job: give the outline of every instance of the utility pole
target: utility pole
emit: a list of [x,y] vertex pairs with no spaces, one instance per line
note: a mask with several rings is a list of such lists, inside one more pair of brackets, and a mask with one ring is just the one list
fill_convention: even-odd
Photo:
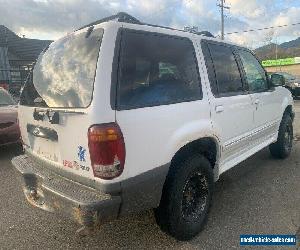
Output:
[[220,0],[220,3],[216,5],[219,7],[220,7],[221,11],[221,39],[224,40],[224,9],[230,9],[230,7],[223,5],[225,4],[225,0]]

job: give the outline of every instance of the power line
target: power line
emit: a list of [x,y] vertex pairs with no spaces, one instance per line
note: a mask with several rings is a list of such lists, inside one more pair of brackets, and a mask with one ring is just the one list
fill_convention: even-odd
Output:
[[292,26],[300,25],[300,22],[297,23],[289,24],[274,26],[260,28],[256,29],[252,29],[241,31],[232,32],[226,33],[226,35],[230,35],[234,34],[245,33],[257,31],[269,30],[270,29],[281,28],[285,27]]

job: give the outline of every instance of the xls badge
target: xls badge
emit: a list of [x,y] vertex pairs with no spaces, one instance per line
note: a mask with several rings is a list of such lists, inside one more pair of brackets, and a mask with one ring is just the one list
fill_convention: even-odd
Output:
[[78,146],[78,157],[81,162],[85,162],[86,161],[85,157],[86,149],[85,150],[82,146]]

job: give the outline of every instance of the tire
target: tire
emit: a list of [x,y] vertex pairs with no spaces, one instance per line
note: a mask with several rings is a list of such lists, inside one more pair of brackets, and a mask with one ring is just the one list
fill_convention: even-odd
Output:
[[290,154],[292,149],[293,135],[293,127],[292,120],[289,114],[284,114],[284,115],[279,128],[278,137],[277,141],[269,146],[269,148],[271,155],[275,158],[279,159],[283,159],[287,158]]
[[162,197],[159,207],[155,211],[155,217],[158,224],[163,231],[180,241],[190,240],[200,232],[207,222],[208,214],[212,201],[213,186],[214,182],[212,168],[208,160],[199,153],[182,160],[171,167],[164,186]]

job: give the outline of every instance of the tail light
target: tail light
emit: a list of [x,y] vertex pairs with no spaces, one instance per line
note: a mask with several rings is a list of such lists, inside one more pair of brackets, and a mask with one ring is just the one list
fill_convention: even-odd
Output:
[[88,141],[91,163],[94,172],[94,176],[99,178],[109,180],[120,176],[123,171],[125,162],[125,145],[123,135],[119,127],[116,123],[108,123],[106,124],[94,125],[88,129]]

